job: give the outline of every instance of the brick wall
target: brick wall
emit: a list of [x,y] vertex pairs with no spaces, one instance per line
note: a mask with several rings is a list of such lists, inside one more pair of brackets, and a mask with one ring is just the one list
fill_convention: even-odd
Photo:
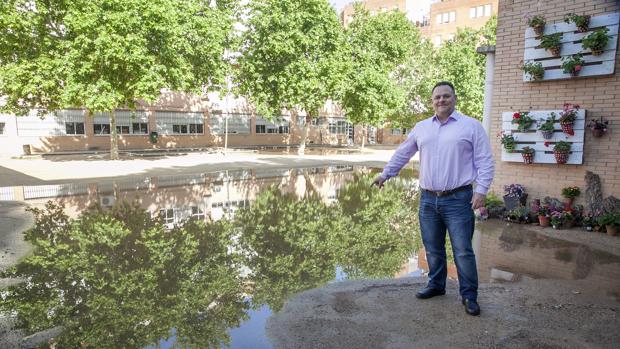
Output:
[[[614,0],[596,0],[592,1],[568,0],[530,1],[500,0],[499,5],[495,70],[491,117],[491,141],[496,162],[496,175],[491,189],[498,195],[502,195],[504,184],[519,183],[525,185],[530,198],[541,198],[545,196],[561,197],[561,191],[563,187],[575,185],[585,190],[584,178],[586,171],[592,171],[601,177],[604,195],[620,196],[620,75],[620,60],[616,60],[616,74],[606,77],[580,78],[532,83],[523,82],[519,62],[523,59],[526,24],[525,15],[544,14],[548,23],[561,22],[566,13],[573,12],[580,14],[598,15],[620,11],[620,4]],[[610,122],[609,132],[601,138],[593,138],[587,128],[585,136],[584,157],[584,165],[531,164],[501,162],[501,145],[496,135],[501,129],[501,112],[506,111],[546,110],[561,109],[564,102],[577,103],[587,111],[587,119],[597,118],[601,115]],[[583,195],[577,198],[577,203],[583,203]]]

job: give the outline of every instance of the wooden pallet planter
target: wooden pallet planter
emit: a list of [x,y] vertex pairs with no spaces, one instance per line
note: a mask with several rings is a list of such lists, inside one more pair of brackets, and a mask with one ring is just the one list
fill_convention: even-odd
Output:
[[[511,123],[513,117],[514,111],[506,112],[502,112],[502,130],[506,133],[512,133],[516,142],[515,152],[509,153],[502,147],[502,161],[524,163],[520,150],[527,146],[536,150],[533,163],[548,163],[555,164],[556,162],[553,152],[553,147],[556,142],[560,141],[564,141],[572,143],[570,155],[567,164],[583,164],[584,135],[586,126],[586,110],[580,109],[577,114],[576,122],[573,125],[574,135],[570,136],[562,132],[561,127],[558,121],[554,124],[554,133],[551,139],[544,139],[540,131],[537,130],[538,124],[534,123],[528,130],[521,132],[517,130],[517,125]],[[553,111],[556,115],[557,120],[562,110],[547,110],[545,111],[530,111],[529,116],[537,121],[548,119]],[[549,142],[549,146],[545,147],[545,142]]]
[[[561,40],[562,45],[560,58],[552,57],[551,53],[540,46],[540,37],[537,36],[532,28],[528,27],[525,33],[525,41],[524,62],[540,62],[545,70],[544,78],[538,81],[568,79],[593,76],[610,75],[614,74],[616,54],[618,42],[618,32],[620,21],[620,13],[612,13],[604,15],[592,17],[590,23],[588,32],[578,33],[575,23],[558,23],[545,25],[544,35],[559,33],[564,34]],[[581,40],[591,32],[602,27],[608,27],[609,41],[602,55],[598,56],[593,56],[590,51],[582,48]],[[561,58],[578,53],[583,53],[584,66],[577,76],[564,73],[561,67],[562,62]],[[527,73],[523,73],[523,81],[534,82]]]

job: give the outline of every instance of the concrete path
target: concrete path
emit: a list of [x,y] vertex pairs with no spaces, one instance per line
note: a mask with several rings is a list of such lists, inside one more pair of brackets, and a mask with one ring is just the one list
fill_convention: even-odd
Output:
[[400,279],[340,282],[304,292],[290,299],[281,311],[270,317],[267,326],[268,334],[275,348],[319,349],[324,348],[389,349],[424,348],[617,348],[620,341],[620,304],[598,289],[590,281],[530,280],[516,284],[482,284],[479,290],[479,300],[482,310],[480,317],[473,317],[466,314],[459,298],[457,284],[453,281],[448,282],[447,295],[425,300],[415,299],[415,292],[426,284],[425,278],[404,278]]

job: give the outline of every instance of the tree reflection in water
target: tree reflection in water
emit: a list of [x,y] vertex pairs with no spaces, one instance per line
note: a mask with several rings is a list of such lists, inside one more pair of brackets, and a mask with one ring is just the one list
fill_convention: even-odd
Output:
[[[65,331],[57,338],[58,348],[141,348],[175,336],[177,347],[198,348],[218,347],[229,342],[228,331],[246,319],[250,306],[257,308],[266,304],[276,312],[291,294],[319,286],[335,278],[336,266],[341,266],[349,278],[393,277],[419,242],[417,219],[417,191],[403,182],[392,181],[382,190],[370,187],[371,176],[357,176],[340,190],[337,203],[327,204],[316,194],[310,193],[301,199],[292,194],[283,194],[275,185],[261,193],[249,208],[239,210],[233,219],[207,223],[190,219],[172,230],[135,204],[123,203],[108,211],[96,209],[83,213],[78,219],[69,219],[63,212],[63,207],[49,202],[44,210],[33,209],[37,224],[26,233],[26,238],[34,247],[34,253],[8,272],[6,276],[23,278],[27,281],[2,292],[1,312],[15,314],[19,327],[30,333],[61,325]],[[243,277],[242,268],[250,271]]]

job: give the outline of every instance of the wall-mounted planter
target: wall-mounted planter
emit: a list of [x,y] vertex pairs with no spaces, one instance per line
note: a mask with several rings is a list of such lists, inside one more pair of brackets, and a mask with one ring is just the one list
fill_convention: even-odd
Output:
[[[515,139],[516,146],[514,152],[509,152],[502,148],[502,161],[523,163],[524,161],[521,151],[524,147],[529,147],[534,149],[533,163],[542,163],[557,164],[556,157],[553,152],[553,147],[556,142],[560,141],[564,141],[572,143],[571,148],[566,164],[583,164],[583,158],[584,136],[586,125],[585,120],[586,114],[585,110],[579,108],[573,127],[574,136],[569,135],[563,132],[559,121],[554,122],[554,129],[551,137],[547,139],[543,137],[542,131],[538,131],[535,124],[528,129],[522,132],[517,129],[517,125],[512,123],[513,116],[516,111],[502,112],[502,129],[504,133],[512,133]],[[529,116],[536,120],[548,119],[553,111],[558,116],[562,110],[548,110],[546,111],[529,111]]]
[[[591,18],[588,31],[580,33],[574,23],[567,23],[561,22],[553,24],[547,24],[544,31],[545,35],[557,33],[562,33],[562,45],[560,57],[555,57],[547,50],[540,47],[540,36],[536,35],[533,29],[528,27],[525,33],[525,41],[524,62],[540,62],[545,69],[544,78],[535,81],[529,74],[523,73],[523,81],[527,82],[566,79],[581,77],[608,75],[614,74],[615,68],[615,61],[618,42],[618,32],[620,21],[620,13],[612,13]],[[582,48],[581,40],[591,32],[603,27],[608,28],[609,41],[601,55],[595,56],[588,50]],[[583,53],[584,66],[577,76],[563,72],[561,66],[563,57],[571,56],[579,53]]]

